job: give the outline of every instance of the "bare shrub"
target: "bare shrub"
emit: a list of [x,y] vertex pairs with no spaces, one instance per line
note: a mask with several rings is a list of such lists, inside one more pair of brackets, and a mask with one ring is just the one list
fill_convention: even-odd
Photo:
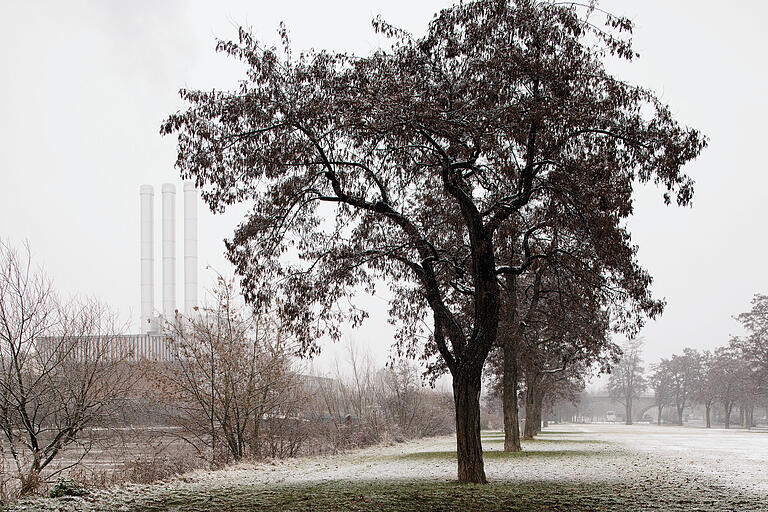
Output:
[[386,441],[402,442],[407,439],[453,433],[455,422],[452,395],[427,388],[422,383],[416,366],[402,359],[390,367],[381,369],[376,368],[369,353],[360,351],[351,341],[347,348],[346,373],[337,366],[334,378],[315,377],[316,395],[314,417],[318,427],[317,442],[327,450],[334,453],[348,449],[362,447]]
[[159,399],[172,406],[171,423],[181,428],[180,436],[199,450],[208,452],[212,466],[249,457],[260,457],[264,440],[263,429],[267,419],[285,418],[293,402],[301,398],[296,392],[298,381],[291,358],[292,346],[279,323],[270,314],[249,312],[239,301],[232,282],[219,278],[218,288],[212,293],[213,305],[188,318],[179,318],[167,325],[166,336],[175,355],[174,362],[157,367],[153,378],[157,383],[156,392]]
[[453,400],[450,393],[442,393],[423,387],[417,367],[404,359],[378,373],[381,384],[378,401],[387,418],[390,430],[399,433],[406,438],[415,438],[447,434],[454,432],[454,421]]
[[[115,346],[118,329],[114,314],[103,304],[93,299],[62,300],[55,292],[50,281],[42,271],[33,266],[29,248],[21,253],[0,241],[0,430],[6,441],[5,448],[13,465],[18,484],[13,492],[23,496],[36,491],[40,486],[79,464],[92,447],[93,437],[92,427],[109,424],[116,405],[125,392],[128,373]],[[61,457],[67,447],[69,459]]]

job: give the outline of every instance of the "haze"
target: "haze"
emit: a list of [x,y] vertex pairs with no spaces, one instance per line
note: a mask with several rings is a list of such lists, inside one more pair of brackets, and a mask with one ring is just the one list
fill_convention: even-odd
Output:
[[[235,38],[238,25],[252,26],[257,36],[274,45],[279,21],[285,21],[296,49],[322,48],[365,54],[383,43],[373,32],[369,21],[378,14],[407,30],[420,34],[435,11],[451,4],[446,1],[329,1],[320,3],[289,0],[281,2],[5,2],[0,17],[0,67],[4,76],[0,83],[0,171],[0,235],[16,243],[29,240],[36,261],[44,265],[61,290],[97,295],[132,319],[131,330],[138,330],[139,284],[139,184],[181,183],[175,170],[175,139],[159,137],[159,126],[164,117],[182,107],[177,92],[180,87],[203,89],[235,87],[244,70],[238,63],[214,52],[216,38]],[[708,349],[725,343],[739,328],[731,316],[746,310],[752,294],[768,291],[764,218],[767,183],[763,141],[768,110],[768,72],[764,63],[768,37],[761,24],[768,14],[768,5],[757,1],[720,2],[602,1],[604,9],[631,17],[636,23],[634,42],[642,58],[615,71],[622,78],[651,88],[672,106],[677,119],[700,129],[711,138],[709,148],[685,170],[697,180],[693,208],[664,207],[658,189],[639,189],[631,227],[641,263],[655,276],[654,292],[669,301],[664,316],[643,329],[649,363],[687,347]],[[222,239],[229,236],[244,212],[236,209],[215,217],[201,205],[199,222],[200,262],[226,274],[232,272],[222,255]],[[386,299],[360,298],[372,316],[359,332],[349,334],[373,347],[374,355],[385,358],[392,330],[386,323]],[[213,273],[200,269],[201,289],[211,285]]]

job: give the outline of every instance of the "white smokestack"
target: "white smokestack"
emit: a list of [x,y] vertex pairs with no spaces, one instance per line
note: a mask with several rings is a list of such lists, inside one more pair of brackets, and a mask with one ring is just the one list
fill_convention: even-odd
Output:
[[162,251],[163,301],[163,314],[166,321],[173,322],[175,317],[176,304],[175,293],[175,185],[166,183],[162,185]]
[[192,315],[197,304],[197,214],[196,190],[193,182],[187,181],[184,185],[184,271],[185,288],[184,290],[185,306],[185,311],[187,315]]
[[141,283],[140,287],[141,301],[140,332],[149,332],[151,327],[150,322],[154,308],[154,291],[153,272],[154,262],[153,239],[153,214],[154,192],[153,187],[149,185],[140,185],[140,216],[141,220],[140,235],[140,275]]

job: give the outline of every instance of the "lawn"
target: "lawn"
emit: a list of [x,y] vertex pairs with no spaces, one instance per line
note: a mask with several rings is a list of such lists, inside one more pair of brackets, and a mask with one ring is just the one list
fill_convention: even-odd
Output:
[[192,492],[187,489],[177,489],[172,491],[140,493],[132,497],[90,503],[77,500],[47,500],[48,510],[66,509],[115,510],[139,512],[182,511],[196,512],[211,511],[257,511],[261,512],[284,511],[414,511],[429,510],[452,511],[560,511],[583,510],[606,511],[643,510],[678,511],[766,510],[763,506],[744,496],[722,495],[721,490],[712,488],[705,493],[661,485],[647,488],[632,487],[619,484],[554,484],[550,482],[492,483],[485,485],[465,485],[449,482],[418,481],[362,482],[336,481],[338,482],[275,486],[271,485],[258,486],[224,485]]
[[[221,471],[195,473],[150,485],[132,485],[92,491],[89,496],[19,501],[11,510],[44,511],[118,511],[132,512],[169,511],[377,511],[526,511],[543,510],[638,511],[643,510],[676,511],[768,510],[763,471],[765,436],[683,429],[592,427],[594,432],[565,431],[543,433],[538,440],[523,442],[523,453],[503,453],[500,433],[484,433],[486,471],[489,485],[463,485],[455,482],[456,469],[455,440],[449,437],[427,439],[371,448],[338,456],[314,457],[245,465]],[[717,453],[716,465],[712,458],[712,445],[725,448]]]

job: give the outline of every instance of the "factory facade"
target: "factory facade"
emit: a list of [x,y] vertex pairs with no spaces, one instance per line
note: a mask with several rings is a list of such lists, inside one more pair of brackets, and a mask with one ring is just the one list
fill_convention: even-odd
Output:
[[193,315],[198,304],[197,193],[193,183],[186,181],[183,185],[183,231],[184,235],[183,250],[184,309],[178,309],[176,299],[176,278],[177,270],[176,247],[176,186],[169,183],[163,184],[161,190],[161,272],[162,280],[161,297],[162,311],[155,310],[155,271],[154,188],[150,185],[140,185],[140,326],[138,334],[124,335],[105,334],[101,336],[92,336],[72,338],[50,337],[38,337],[35,342],[37,351],[43,358],[64,355],[77,361],[115,359],[130,361],[169,361],[174,355],[163,333],[163,325],[168,321],[174,322],[177,315]]

